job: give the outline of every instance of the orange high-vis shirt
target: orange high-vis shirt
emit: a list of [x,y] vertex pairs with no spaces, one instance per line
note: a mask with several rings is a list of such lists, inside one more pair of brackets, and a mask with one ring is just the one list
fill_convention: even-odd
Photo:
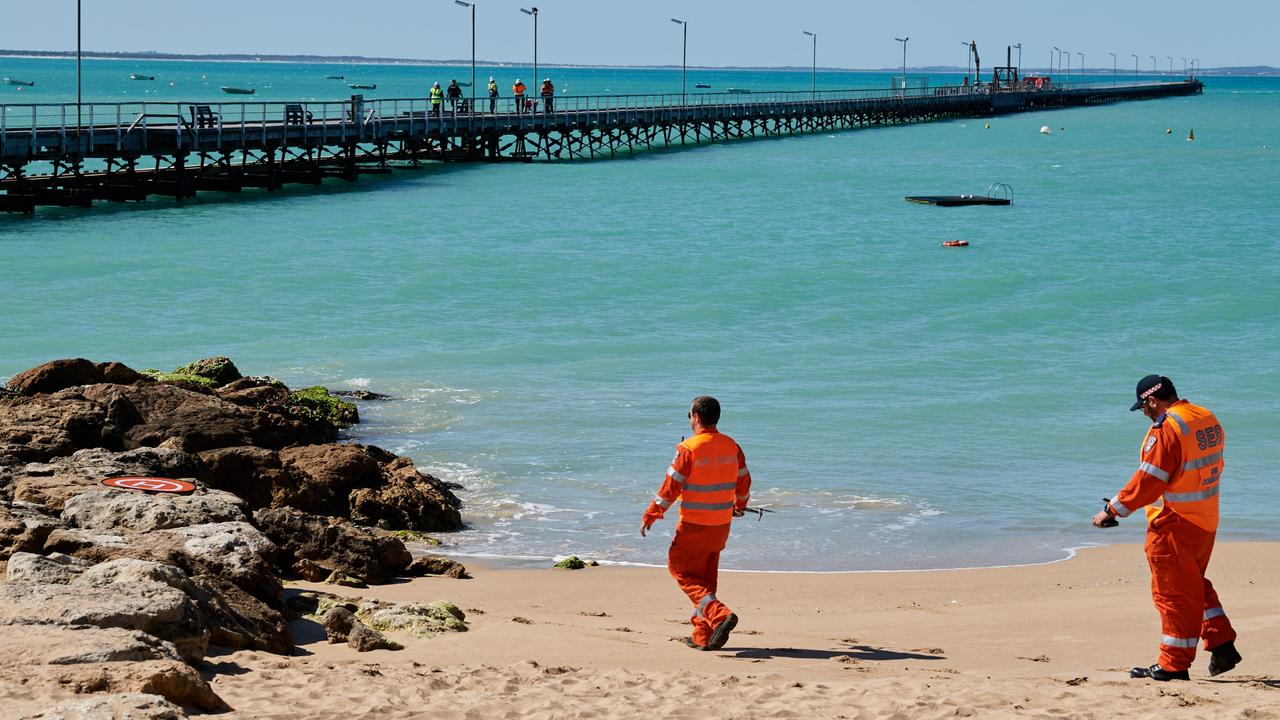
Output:
[[646,526],[661,518],[674,502],[681,500],[681,521],[701,525],[721,525],[730,523],[734,512],[745,508],[750,498],[751,478],[743,451],[730,437],[710,428],[676,446],[676,454],[669,466],[662,485],[644,515]]
[[1121,518],[1159,501],[1160,505],[1148,508],[1148,520],[1167,510],[1176,512],[1206,530],[1215,532],[1218,522],[1218,491],[1223,464],[1224,433],[1216,418],[1210,411],[1180,399],[1148,430],[1140,450],[1140,464],[1128,483],[1110,502],[1111,510]]

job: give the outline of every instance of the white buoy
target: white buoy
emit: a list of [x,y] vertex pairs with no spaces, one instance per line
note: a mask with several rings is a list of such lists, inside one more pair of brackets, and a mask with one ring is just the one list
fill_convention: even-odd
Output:
[[1052,132],[1050,127],[1046,125],[1041,127],[1039,131],[1041,135],[1051,135]]
[[990,129],[990,123],[989,122],[984,124],[984,129]]

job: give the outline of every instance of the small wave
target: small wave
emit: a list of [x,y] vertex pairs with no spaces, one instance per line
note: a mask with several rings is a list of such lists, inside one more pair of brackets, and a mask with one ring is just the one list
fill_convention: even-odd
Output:
[[364,377],[354,377],[342,381],[342,383],[356,388],[364,389],[369,387],[372,382],[370,378]]

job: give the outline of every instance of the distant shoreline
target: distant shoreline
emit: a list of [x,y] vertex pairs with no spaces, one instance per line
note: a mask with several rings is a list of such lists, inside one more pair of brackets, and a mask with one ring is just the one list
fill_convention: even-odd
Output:
[[[385,57],[260,54],[185,54],[144,51],[116,52],[89,51],[81,54],[83,58],[97,60],[234,63],[251,62],[282,64],[367,65],[389,65],[439,67],[444,66],[455,67],[471,65],[468,59],[441,60]],[[1254,77],[1280,75],[1280,68],[1269,66],[1201,68],[1199,75],[1206,76]],[[541,63],[545,68],[626,70],[675,70],[679,65],[624,65]],[[808,66],[689,66],[688,70],[725,71],[803,72],[813,70]],[[63,51],[0,50],[0,58],[47,59],[73,59],[75,52]],[[900,72],[898,67],[868,68],[818,67],[819,72],[862,73]],[[955,66],[907,67],[908,73],[965,73],[968,69]],[[522,62],[480,60],[476,67],[500,68],[525,67],[530,63]],[[1086,68],[1077,72],[1097,75],[1111,73],[1111,68]],[[1023,68],[1023,72],[1046,72],[1045,68],[1028,67]],[[1152,73],[1141,71],[1138,75],[1167,75],[1163,72]]]

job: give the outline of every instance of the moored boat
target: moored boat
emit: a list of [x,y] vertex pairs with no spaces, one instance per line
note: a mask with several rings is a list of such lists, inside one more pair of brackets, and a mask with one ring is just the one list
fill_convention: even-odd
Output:
[[224,93],[230,94],[247,95],[254,95],[257,89],[249,88],[242,88],[227,86],[222,86],[221,89]]
[[138,80],[151,81],[156,80],[154,76],[135,74],[137,73],[129,75],[131,80]]
[[35,81],[28,81],[14,78],[4,77],[3,80],[4,83],[10,85],[31,87],[35,85]]
[[377,88],[377,84],[349,84],[349,87],[353,89],[363,89],[372,90]]

